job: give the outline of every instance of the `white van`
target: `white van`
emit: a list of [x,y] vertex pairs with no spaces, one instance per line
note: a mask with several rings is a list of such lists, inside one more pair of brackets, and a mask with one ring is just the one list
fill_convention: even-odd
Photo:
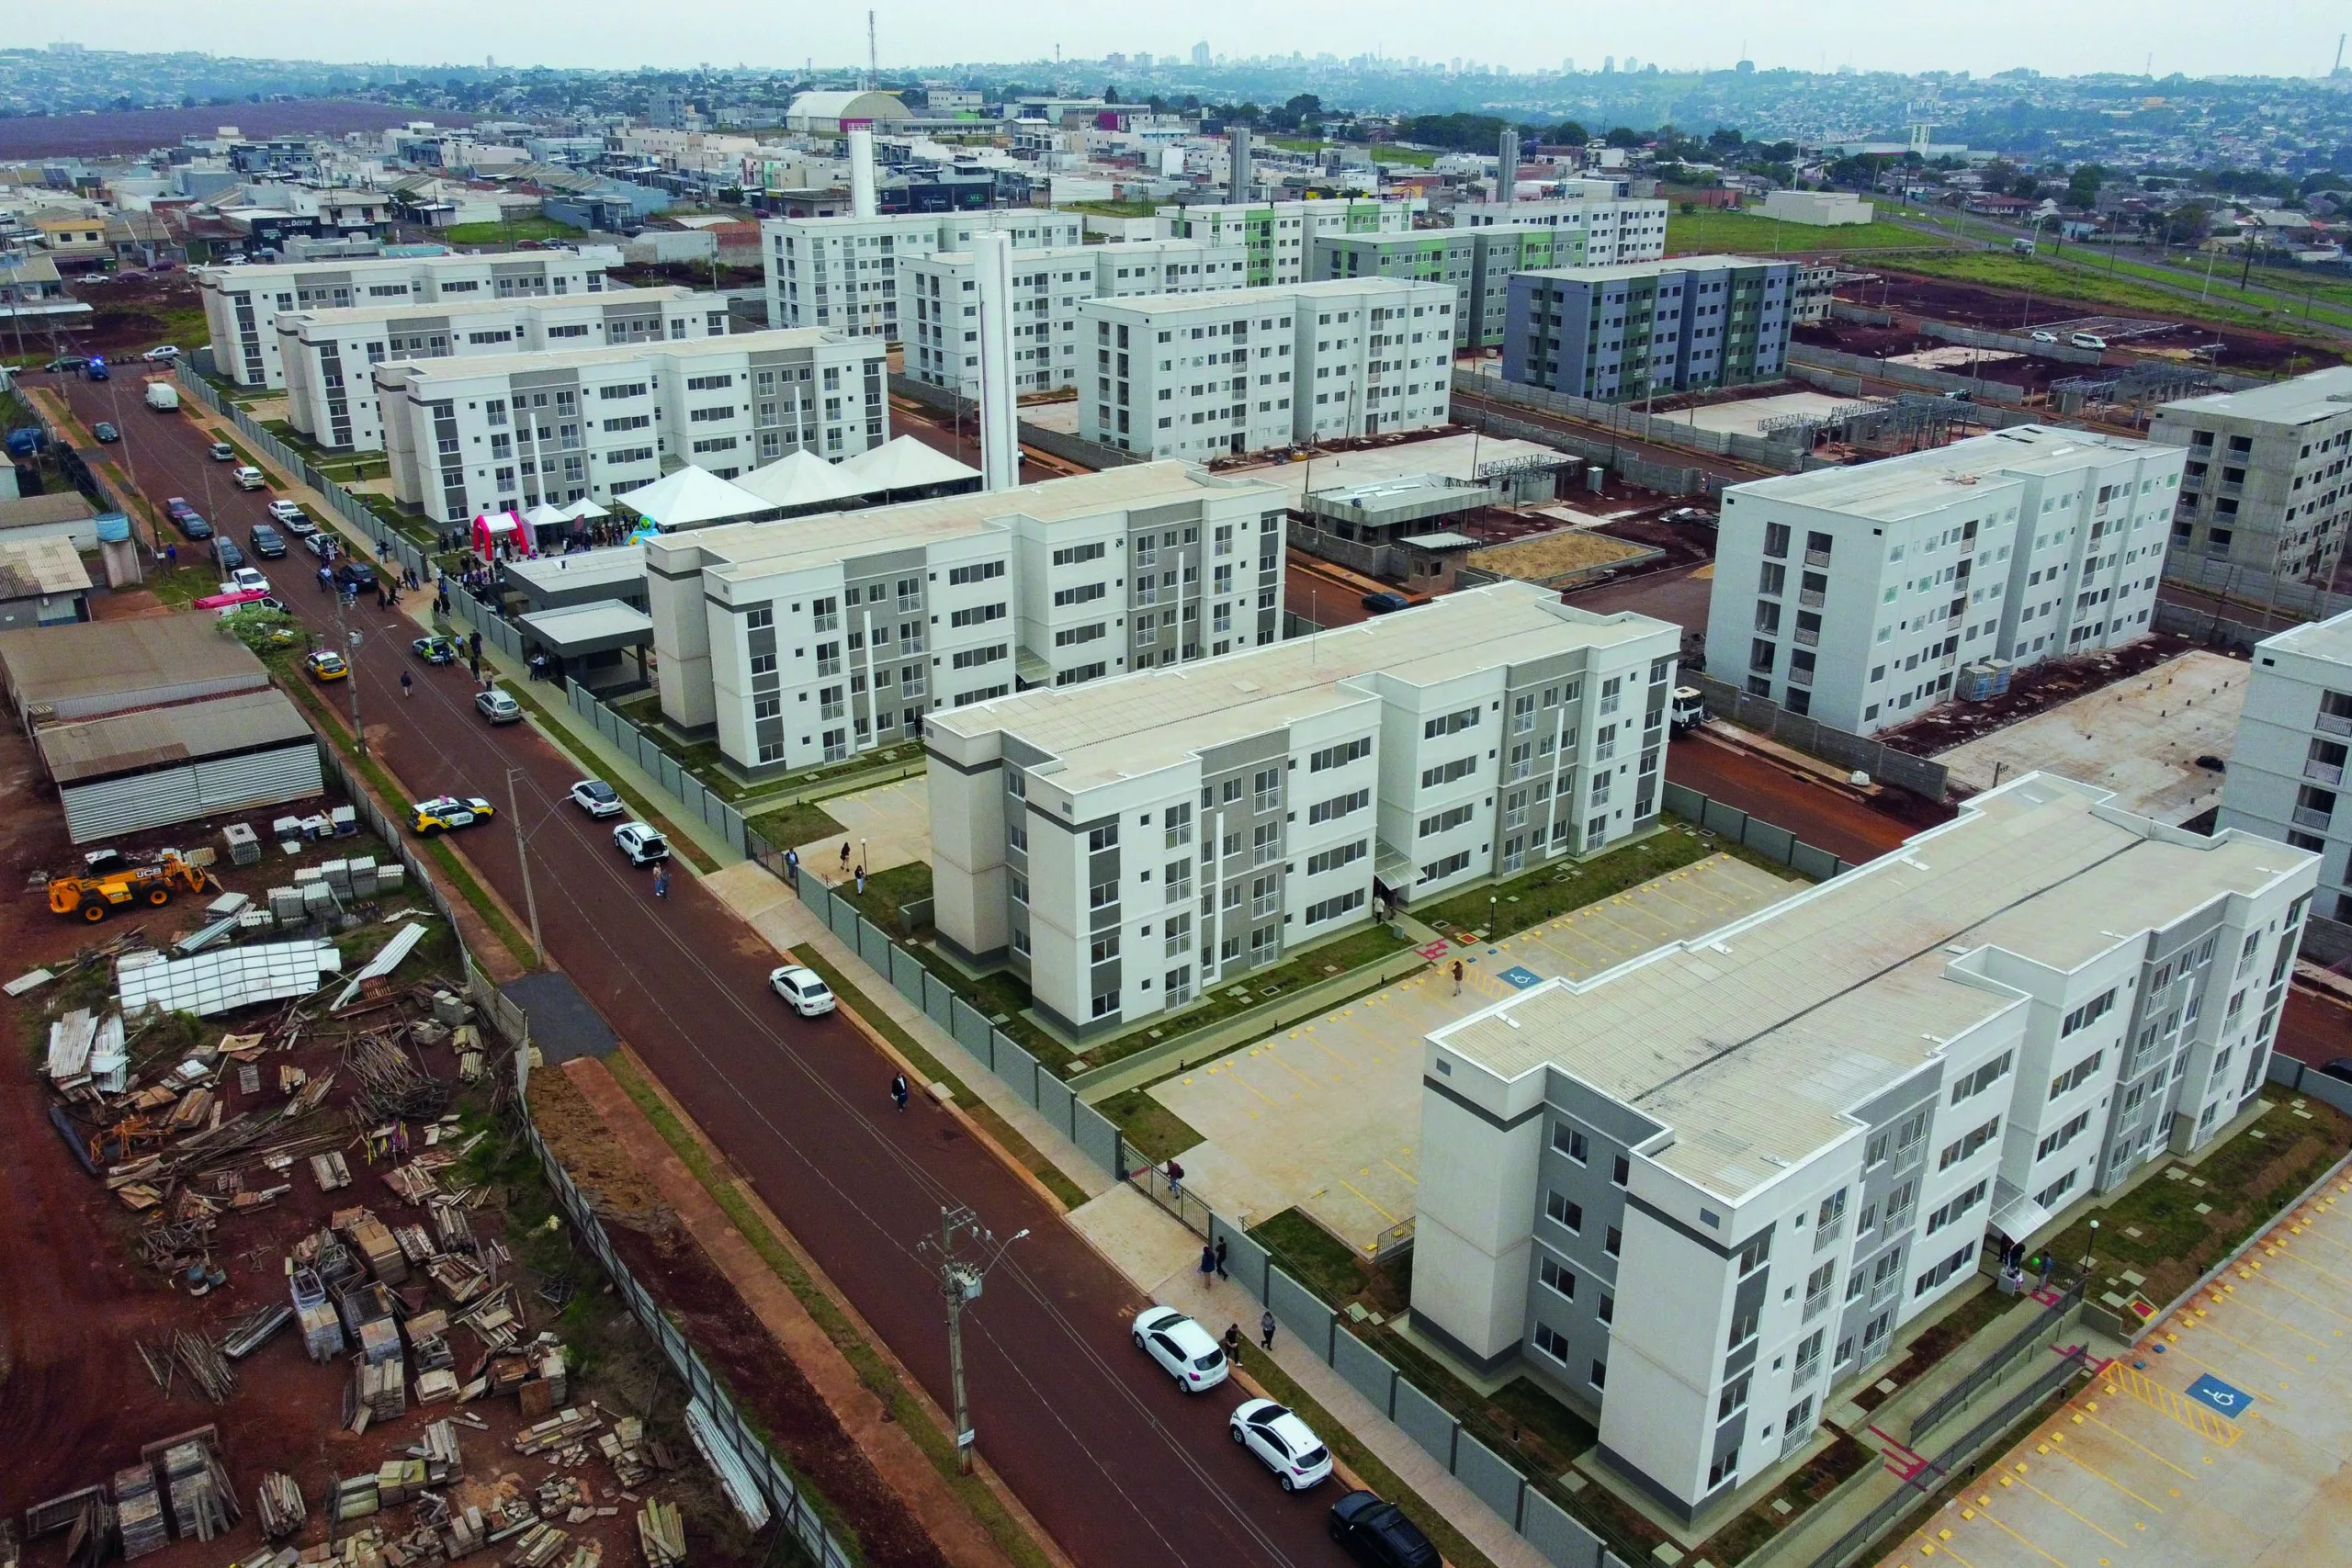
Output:
[[161,412],[175,412],[180,407],[180,397],[175,388],[161,380],[148,383],[143,399],[146,408]]
[[2083,332],[2076,332],[2070,334],[2069,341],[2070,344],[2079,349],[2103,351],[2109,346],[2103,338],[2093,333]]

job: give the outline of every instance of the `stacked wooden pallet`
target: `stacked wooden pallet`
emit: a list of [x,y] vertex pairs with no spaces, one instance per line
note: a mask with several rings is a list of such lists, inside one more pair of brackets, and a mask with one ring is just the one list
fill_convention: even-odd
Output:
[[115,1504],[123,1557],[129,1561],[167,1547],[170,1541],[163,1498],[151,1466],[141,1465],[118,1471],[114,1483]]
[[265,1475],[257,1493],[258,1517],[266,1538],[274,1540],[299,1533],[306,1523],[306,1509],[300,1486],[291,1476],[280,1472],[271,1472]]
[[166,1448],[163,1459],[170,1506],[179,1538],[209,1541],[224,1533],[240,1515],[225,1474],[209,1442],[198,1437]]
[[581,1443],[604,1426],[602,1416],[572,1406],[523,1429],[513,1440],[513,1446],[518,1453],[535,1455]]
[[686,1547],[681,1513],[676,1505],[650,1499],[637,1516],[638,1532],[647,1568],[678,1568],[686,1561]]

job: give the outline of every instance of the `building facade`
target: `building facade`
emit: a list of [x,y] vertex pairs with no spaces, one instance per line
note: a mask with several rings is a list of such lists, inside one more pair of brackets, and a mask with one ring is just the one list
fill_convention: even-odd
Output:
[[463,524],[480,512],[611,499],[689,463],[727,479],[797,450],[839,462],[888,440],[886,359],[879,343],[859,343],[818,331],[773,331],[595,348],[383,363],[371,372],[396,500],[445,525]]
[[2346,459],[2352,457],[2352,367],[2338,366],[2268,386],[2174,401],[2157,411],[2150,438],[2187,449],[2187,457],[2172,533],[2174,573],[2213,584],[2248,574],[2326,583],[2343,554],[2347,519],[2352,517],[2352,479],[2346,478]]
[[1723,493],[1707,636],[1708,673],[1838,728],[1863,734],[1905,722],[1951,697],[1962,669],[1995,660],[2018,667],[2120,645],[2147,635],[2182,465],[2179,448],[2032,424],[1856,467],[1826,468],[1732,486]]
[[1259,288],[1309,280],[1315,239],[1325,236],[1409,231],[1416,214],[1427,209],[1423,198],[1388,200],[1329,197],[1255,203],[1237,202],[1159,207],[1157,213],[1164,235],[1195,240],[1213,246],[1242,245],[1247,257],[1247,286]]
[[943,943],[968,963],[1010,968],[1057,1025],[1080,1036],[1121,1031],[1371,918],[1373,897],[1420,898],[1546,859],[1598,849],[1654,821],[1678,628],[1644,616],[1584,613],[1535,587],[1512,581],[1447,595],[1412,612],[1191,667],[1006,698],[933,716],[928,731],[936,925]]
[[1191,295],[1090,300],[1080,305],[1081,355],[1093,355],[1080,378],[1081,435],[1117,449],[1195,461],[1329,438],[1434,427],[1449,422],[1454,292],[1444,285],[1366,278]]
[[1510,279],[1502,348],[1504,378],[1589,399],[1619,402],[1650,395],[1773,380],[1783,375],[1796,292],[1796,264],[1716,255],[1608,266],[1521,272]]
[[973,235],[984,231],[1008,232],[1017,252],[1079,245],[1083,240],[1081,215],[1018,209],[772,220],[761,223],[770,327],[820,329],[842,334],[899,341],[912,314],[909,273],[901,264],[939,252],[969,253]]
[[1007,490],[772,523],[724,525],[647,541],[647,564],[665,721],[688,735],[714,737],[726,757],[749,772],[801,768],[920,738],[939,715],[1028,687],[1065,688],[1137,670],[1185,666],[1277,638],[1283,577],[1281,491],[1257,481],[1215,479],[1174,464],[1144,464]]
[[[1079,306],[1083,299],[1220,291],[1242,288],[1246,257],[1238,245],[1212,246],[1191,240],[1156,240],[1105,245],[1064,246],[1013,254],[1012,339],[1016,392],[1046,391],[1078,385],[1080,365]],[[955,388],[969,399],[980,396],[978,263],[971,252],[943,252],[904,263],[912,300],[911,331],[906,335],[905,373],[930,385]]]
[[605,264],[565,250],[344,260],[311,264],[260,265],[197,268],[195,275],[203,300],[216,369],[243,388],[282,388],[286,384],[277,318],[280,312],[453,304],[599,293],[605,289]]
[[2111,1191],[2153,1158],[2203,1149],[2259,1098],[2314,876],[2314,862],[2240,832],[2206,838],[2119,811],[2109,793],[2036,773],[2009,782],[1894,852],[1702,937],[1657,950],[1582,982],[1550,979],[1427,1038],[1412,1307],[1415,1326],[1486,1376],[1528,1372],[1598,1425],[1600,1457],[1624,1483],[1687,1522],[1717,1512],[1747,1480],[1820,1443],[1823,1410],[1888,1359],[1899,1332],[1996,1262],[2004,1245],[2046,1246],[2090,1198]]
[[2352,924],[2352,808],[2343,809],[2347,760],[2352,760],[2352,611],[2324,622],[2303,624],[2257,645],[2228,767],[2219,818],[2219,828],[2242,829],[2318,856],[2318,913],[2332,920]]
[[338,450],[380,451],[385,442],[369,367],[386,362],[668,342],[727,334],[728,314],[724,299],[677,286],[638,289],[608,289],[594,295],[536,297],[426,307],[369,307],[282,313],[277,322],[289,423],[318,445]]

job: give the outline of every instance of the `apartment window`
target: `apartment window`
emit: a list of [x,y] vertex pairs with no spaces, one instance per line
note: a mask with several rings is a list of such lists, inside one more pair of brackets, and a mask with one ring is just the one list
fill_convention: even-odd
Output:
[[949,584],[959,586],[1004,576],[1005,564],[999,560],[951,568],[949,573]]
[[1565,1364],[1570,1347],[1566,1337],[1540,1320],[1534,1328],[1533,1342],[1538,1349]]
[[1539,1271],[1542,1283],[1564,1298],[1572,1301],[1576,1298],[1577,1276],[1571,1269],[1546,1257],[1540,1261]]
[[1770,524],[1766,526],[1763,550],[1763,554],[1770,558],[1785,558],[1789,553],[1791,532],[1789,525],[1779,524]]
[[1424,739],[1430,739],[1451,735],[1476,726],[1480,716],[1480,709],[1475,705],[1466,709],[1431,718],[1424,722]]
[[1920,1275],[1915,1282],[1915,1297],[1922,1296],[1943,1283],[1974,1258],[1977,1243],[1971,1241],[1952,1255]]
[[2038,1144],[2035,1157],[2039,1161],[2064,1147],[2087,1128],[2091,1112],[2086,1110],[2071,1118],[2058,1129],[2045,1135]]
[[1629,1185],[1630,1166],[1628,1157],[1623,1155],[1614,1157],[1612,1163],[1611,1180],[1614,1185],[1622,1189]]
[[1738,1251],[1736,1277],[1744,1279],[1769,1261],[1772,1232],[1768,1228],[1747,1242]]
[[2116,992],[2111,988],[2100,996],[2075,1009],[2065,1015],[2062,1027],[2061,1037],[2069,1036],[2100,1019],[2113,1007]]
[[1582,1207],[1556,1190],[1547,1192],[1545,1210],[1547,1216],[1573,1233],[1580,1234],[1583,1217]]
[[1596,1389],[1605,1389],[1606,1366],[1604,1361],[1598,1359],[1592,1361],[1589,1376],[1589,1383]]
[[1167,900],[1172,904],[1189,897],[1193,886],[1193,862],[1189,859],[1167,863],[1163,872],[1163,876]]
[[1956,1106],[1990,1087],[2007,1073],[2012,1062],[2012,1053],[2004,1052],[1996,1058],[1983,1065],[1972,1074],[1965,1075],[1954,1083],[1950,1102]]
[[2049,1099],[2052,1100],[2087,1081],[2101,1066],[2104,1053],[2102,1048],[2052,1079]]
[[1164,847],[1172,849],[1192,841],[1193,807],[1188,801],[1169,807],[1164,814]]
[[1931,1235],[1962,1218],[1982,1201],[1989,1190],[1989,1180],[1982,1179],[1931,1212],[1927,1222],[1925,1234]]
[[1579,1164],[1587,1164],[1589,1150],[1587,1135],[1583,1132],[1562,1125],[1555,1125],[1553,1135],[1553,1145],[1556,1151],[1564,1154]]
[[1747,1406],[1753,1371],[1744,1371],[1724,1385],[1719,1396],[1718,1421],[1724,1420]]
[[1939,1158],[1939,1170],[1945,1169],[1973,1156],[1997,1135],[2001,1118],[1996,1116],[1945,1147]]
[[1603,1250],[1605,1254],[1612,1258],[1619,1256],[1622,1246],[1622,1232],[1619,1226],[1612,1224],[1606,1227]]
[[1339,745],[1317,750],[1310,757],[1310,773],[1317,773],[1342,766],[1371,755],[1372,742],[1369,738],[1360,738]]
[[1314,824],[1343,818],[1369,805],[1370,794],[1368,789],[1358,790],[1316,804],[1309,808],[1309,823]]

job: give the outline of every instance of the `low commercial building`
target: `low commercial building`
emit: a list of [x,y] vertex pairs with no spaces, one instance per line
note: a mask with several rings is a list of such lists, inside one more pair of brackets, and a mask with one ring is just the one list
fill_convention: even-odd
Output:
[[289,423],[319,445],[337,450],[380,451],[384,446],[381,418],[370,378],[371,367],[381,363],[670,342],[727,335],[728,307],[724,298],[676,286],[638,289],[608,289],[594,295],[537,296],[424,306],[372,306],[281,313],[277,321]]
[[88,595],[94,583],[70,539],[53,535],[15,538],[0,534],[0,631],[30,626],[51,627],[89,620]]
[[1026,981],[1043,1016],[1077,1037],[1122,1031],[1370,918],[1374,896],[1406,901],[1611,843],[1654,821],[1678,627],[1633,614],[1593,615],[1515,581],[1459,592],[1404,614],[1201,663],[1007,698],[932,716],[928,729],[935,922],[942,945],[968,964],[1005,967]]
[[1500,503],[1495,486],[1439,474],[1416,474],[1308,491],[1303,497],[1303,517],[1295,522],[1287,541],[1292,547],[1370,577],[1396,580],[1417,592],[1442,593],[1451,590],[1459,561],[1480,542],[1461,528],[1478,509]]
[[396,500],[447,527],[485,510],[515,511],[589,498],[602,503],[689,463],[725,480],[797,449],[838,461],[885,443],[889,434],[883,345],[816,331],[773,331],[616,346],[383,363],[371,370]]
[[1840,729],[1865,734],[1908,720],[1952,697],[1961,670],[1997,660],[2013,668],[2120,645],[2147,635],[2183,460],[2178,447],[2030,424],[1860,466],[1826,468],[1731,486],[1723,492],[1707,635],[1708,674]]
[[770,327],[826,329],[845,335],[899,341],[913,314],[907,261],[942,252],[970,253],[974,235],[986,231],[1008,233],[1016,253],[1081,245],[1082,216],[1028,209],[1012,209],[770,220],[760,224]]
[[1621,265],[1524,271],[1510,278],[1502,367],[1505,379],[1606,402],[1781,378],[1794,309],[1795,264],[1727,255],[1707,255]]
[[2352,480],[2346,472],[2352,453],[2352,367],[2335,366],[2279,383],[2173,401],[2157,410],[2150,438],[2187,449],[2177,510],[2172,525],[2173,573],[2218,583],[2248,573],[2327,582],[2343,554],[2347,521],[2352,518]]
[[45,772],[56,788],[73,843],[80,843],[315,796],[324,790],[318,739],[291,701],[279,691],[266,690],[41,728],[34,736]]
[[1196,461],[1319,440],[1435,427],[1449,422],[1455,293],[1444,285],[1369,278],[1249,288],[1220,293],[1091,300],[1080,304],[1081,353],[1094,356],[1080,381],[1080,434],[1122,451]]
[[2318,856],[2318,908],[2325,919],[2352,924],[2352,811],[2345,804],[2345,784],[2352,750],[2352,611],[2328,620],[2292,627],[2257,644],[2226,774],[2218,822],[2222,829],[2242,829]]
[[1246,286],[1256,288],[1305,282],[1312,277],[1313,243],[1317,237],[1408,231],[1427,204],[1424,198],[1392,199],[1328,197],[1256,203],[1248,201],[1162,206],[1156,212],[1163,233],[1218,246],[1240,243],[1247,256]]
[[189,614],[0,633],[0,678],[17,721],[29,733],[38,725],[88,719],[123,712],[258,690],[269,685],[268,671],[241,641],[221,636],[213,616]]
[[79,491],[64,491],[0,500],[0,541],[18,541],[39,537],[64,538],[75,550],[96,552],[99,545],[96,510]]
[[1822,190],[1813,191],[1782,189],[1767,193],[1763,215],[1775,220],[1815,226],[1839,226],[1867,224],[1873,220],[1873,203],[1851,192]]
[[283,388],[286,383],[277,317],[283,312],[513,299],[602,292],[606,263],[591,255],[566,250],[335,260],[292,264],[204,267],[195,269],[217,370],[243,388]]
[[1066,687],[1138,669],[1187,664],[1276,639],[1282,595],[1282,491],[1252,479],[1216,479],[1171,462],[1137,465],[1021,487],[779,521],[724,525],[646,541],[646,564],[664,722],[687,737],[715,738],[724,756],[747,773],[797,769],[916,739],[942,713],[1030,686]]
[[[1066,246],[1014,253],[1012,271],[1011,327],[1016,393],[1039,392],[1077,386],[1080,377],[1079,305],[1086,299],[1219,291],[1242,288],[1246,260],[1239,245],[1212,246],[1191,240],[1149,240],[1112,245]],[[945,252],[900,263],[910,285],[912,331],[906,335],[905,372],[916,379],[977,399],[980,391],[978,258],[970,252]]]
[[1583,982],[1551,979],[1427,1037],[1411,1309],[1414,1326],[1485,1377],[1529,1374],[1598,1425],[1600,1460],[1629,1485],[1683,1521],[1702,1519],[1748,1481],[1814,1445],[1826,1409],[1877,1375],[1904,1325],[1933,1311],[2014,1245],[2037,1247],[2154,1158],[2204,1149],[2260,1095],[2316,871],[2315,859],[2238,831],[2203,837],[2117,811],[2106,792],[2037,773],[2009,782],[1895,852],[1707,935],[1657,950]]

